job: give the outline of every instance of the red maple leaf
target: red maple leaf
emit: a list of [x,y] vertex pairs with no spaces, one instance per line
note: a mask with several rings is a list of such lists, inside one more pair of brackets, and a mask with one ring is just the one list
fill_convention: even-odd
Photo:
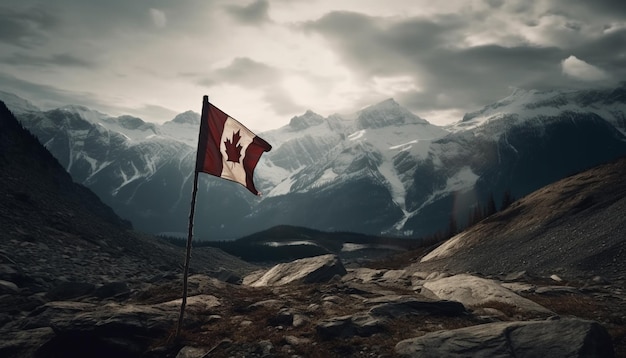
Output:
[[228,161],[239,163],[241,155],[241,151],[242,147],[239,143],[241,138],[240,131],[235,132],[237,133],[233,133],[232,140],[228,139],[225,141],[226,153],[228,157],[227,160]]

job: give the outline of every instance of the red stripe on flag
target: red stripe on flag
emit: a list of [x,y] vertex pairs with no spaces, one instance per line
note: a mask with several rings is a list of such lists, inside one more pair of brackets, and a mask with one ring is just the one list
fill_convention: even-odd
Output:
[[255,136],[252,143],[247,148],[245,157],[243,161],[243,165],[245,169],[246,175],[246,188],[254,194],[258,196],[258,192],[253,182],[253,172],[262,154],[267,151],[271,150],[271,145],[261,138],[257,136]]
[[223,165],[223,160],[220,151],[220,144],[222,133],[224,129],[224,124],[229,116],[211,104],[209,102],[207,106],[203,106],[203,112],[201,122],[196,163],[196,171],[206,173],[217,176],[221,176]]

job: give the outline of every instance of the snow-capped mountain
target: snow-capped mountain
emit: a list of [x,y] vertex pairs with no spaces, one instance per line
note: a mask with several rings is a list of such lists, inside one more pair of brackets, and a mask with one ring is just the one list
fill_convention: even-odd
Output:
[[[567,175],[626,154],[626,85],[612,89],[581,91],[516,91],[502,100],[466,115],[458,123],[440,128],[416,116],[391,99],[371,106],[351,115],[332,115],[325,118],[311,111],[295,117],[285,127],[258,134],[274,146],[272,151],[263,155],[257,167],[255,181],[263,197],[253,197],[237,184],[202,175],[196,210],[196,235],[201,239],[230,239],[281,224],[300,225],[316,229],[413,236],[427,235],[446,228],[452,215],[461,223],[465,222],[472,207],[492,195],[498,200],[506,190],[519,197]],[[186,232],[198,130],[199,114],[189,111],[159,126],[131,116],[112,117],[80,106],[70,106],[43,112],[12,96],[7,103],[26,127],[34,133],[70,172],[75,180],[88,186],[121,215],[131,220],[138,229],[153,232]],[[10,96],[0,92],[1,100]]]

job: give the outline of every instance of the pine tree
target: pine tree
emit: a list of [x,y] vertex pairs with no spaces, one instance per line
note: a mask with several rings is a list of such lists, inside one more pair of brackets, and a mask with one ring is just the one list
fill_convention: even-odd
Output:
[[487,202],[484,213],[484,217],[487,217],[492,215],[496,213],[498,211],[497,210],[493,194],[490,194],[490,195]]
[[502,211],[509,207],[515,200],[509,188],[504,193],[503,195],[500,211]]

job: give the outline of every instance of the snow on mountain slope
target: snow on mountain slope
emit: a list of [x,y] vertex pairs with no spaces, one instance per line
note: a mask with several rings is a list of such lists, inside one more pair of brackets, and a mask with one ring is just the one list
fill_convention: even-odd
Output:
[[[264,195],[260,198],[251,196],[241,186],[209,176],[202,176],[197,216],[207,218],[196,225],[199,234],[210,233],[213,240],[234,238],[280,224],[300,225],[325,230],[338,230],[397,235],[421,236],[445,229],[452,215],[462,225],[471,209],[492,194],[496,200],[508,189],[518,197],[571,173],[626,153],[626,89],[625,85],[612,89],[581,91],[518,91],[500,101],[467,115],[459,122],[445,128],[432,125],[389,99],[352,114],[323,117],[311,111],[295,117],[284,127],[257,134],[272,144],[273,149],[262,156],[255,172],[255,184]],[[113,118],[77,105],[50,111],[26,111],[18,117],[46,146],[71,173],[75,180],[89,186],[119,213],[133,221],[139,229],[155,232],[184,232],[186,227],[199,120],[199,114],[188,111],[161,125],[147,123],[138,118],[124,116]]]
[[193,148],[197,148],[198,137],[200,122],[200,114],[192,111],[186,111],[186,112],[179,114],[172,120],[164,123],[160,126],[160,132],[165,136],[182,142]]
[[[366,108],[351,116],[345,117],[335,115],[325,119],[309,110],[302,116],[293,118],[289,126],[261,134],[264,138],[273,144],[274,148],[259,166],[259,177],[266,177],[273,171],[269,168],[279,167],[284,169],[276,178],[281,179],[267,195],[272,196],[284,195],[290,192],[304,192],[329,185],[334,181],[345,181],[357,175],[370,175],[383,183],[391,193],[397,205],[403,207],[404,201],[405,186],[410,185],[410,177],[394,166],[394,158],[400,152],[409,151],[416,155],[426,155],[431,140],[445,136],[448,132],[441,128],[433,125],[409,112],[394,101],[390,99]],[[320,165],[306,167],[316,162]],[[367,166],[355,164],[360,161]],[[299,174],[305,167],[307,170]]]
[[[622,86],[617,88],[585,91],[576,90],[562,91],[550,90],[546,91],[517,89],[509,96],[493,104],[471,113],[467,113],[461,121],[447,127],[450,131],[455,132],[466,130],[473,130],[491,124],[505,122],[508,126],[517,125],[525,121],[535,121],[539,118],[555,117],[564,112],[581,113],[593,113],[608,121],[626,135],[626,123],[623,116],[626,111],[626,89]],[[498,130],[494,130],[487,132],[493,134],[503,133],[502,127]]]

